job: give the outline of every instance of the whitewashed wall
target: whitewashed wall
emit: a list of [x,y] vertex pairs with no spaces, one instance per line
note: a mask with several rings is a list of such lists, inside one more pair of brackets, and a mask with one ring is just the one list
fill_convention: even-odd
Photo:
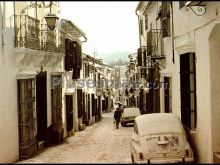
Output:
[[[196,76],[197,98],[197,125],[196,129],[191,131],[193,139],[196,144],[196,146],[198,153],[198,161],[202,163],[212,163],[213,151],[213,145],[218,151],[220,150],[218,130],[212,128],[212,124],[213,120],[212,111],[215,112],[220,105],[216,104],[216,96],[219,96],[216,94],[218,87],[214,86],[215,93],[210,92],[213,87],[211,77],[212,72],[219,72],[214,68],[212,67],[214,63],[218,67],[219,60],[215,57],[212,59],[217,59],[211,62],[210,59],[210,51],[216,47],[211,48],[209,45],[209,37],[214,25],[218,22],[219,16],[218,12],[220,7],[220,2],[208,2],[207,7],[207,13],[203,16],[196,16],[191,10],[187,11],[183,8],[179,10],[179,6],[178,2],[173,2],[174,6],[174,14],[175,46],[175,57],[176,63],[174,64],[172,88],[173,90],[173,104],[172,104],[174,112],[175,113],[180,115],[180,90],[179,69],[179,56],[184,53],[195,52],[196,56]],[[214,142],[212,135],[218,138]],[[215,111],[212,106],[215,102]],[[220,127],[220,122],[216,124]],[[216,77],[217,80],[220,80],[220,78]],[[215,101],[211,100],[215,99]]]
[[[19,155],[18,133],[18,124],[17,101],[17,87],[16,74],[16,70],[13,51],[14,41],[13,43],[14,35],[13,21],[10,23],[10,19],[13,14],[13,2],[5,2],[6,8],[6,32],[5,36],[6,42],[4,46],[2,46],[2,35],[0,35],[0,44],[1,42],[0,49],[0,68],[1,72],[0,77],[0,84],[1,82],[0,89],[0,136],[0,163],[9,163],[14,161],[18,159]],[[2,26],[2,16],[3,6],[2,8],[4,2],[0,2],[1,7],[0,16],[0,23]],[[2,32],[2,28],[0,28],[0,32]]]
[[[206,14],[202,16],[195,15],[190,9],[186,12],[185,7],[179,9],[179,1],[173,1],[174,12],[174,42],[175,64],[172,63],[172,45],[171,38],[164,38],[164,50],[166,57],[166,69],[161,71],[161,81],[163,81],[164,76],[171,76],[172,80],[172,112],[181,117],[180,100],[180,73],[179,75],[180,67],[180,55],[189,52],[195,52],[196,56],[196,76],[197,98],[197,126],[195,130],[191,130],[193,141],[195,142],[198,153],[198,161],[202,163],[212,163],[213,152],[220,152],[220,134],[218,130],[220,123],[220,115],[219,111],[220,107],[219,93],[220,87],[219,83],[220,81],[219,58],[220,26],[218,25],[220,20],[220,3],[216,1],[210,2],[207,3]],[[148,25],[152,24],[152,28],[159,28],[159,23],[156,23],[156,14],[158,11],[158,6],[160,6],[160,1],[151,6],[148,15]],[[161,88],[161,112],[164,112],[164,100],[163,91]],[[141,39],[141,46],[146,46],[146,39],[142,36]],[[145,32],[144,36],[146,36]]]

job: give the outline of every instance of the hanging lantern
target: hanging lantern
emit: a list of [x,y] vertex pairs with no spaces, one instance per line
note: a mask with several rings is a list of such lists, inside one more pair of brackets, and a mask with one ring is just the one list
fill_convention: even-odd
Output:
[[45,18],[47,25],[50,30],[54,30],[58,22],[59,18],[54,14],[49,13],[43,18]]

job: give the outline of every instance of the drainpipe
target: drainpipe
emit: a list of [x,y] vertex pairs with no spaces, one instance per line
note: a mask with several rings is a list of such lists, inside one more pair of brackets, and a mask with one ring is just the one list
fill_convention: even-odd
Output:
[[4,46],[6,45],[5,32],[6,34],[6,3],[4,0],[3,5],[3,11],[2,26],[2,46],[4,50]]
[[141,48],[141,42],[140,29],[139,20],[140,20],[139,16],[137,12],[139,10],[135,10],[135,14],[136,14],[138,18],[138,22],[139,32],[139,44]]
[[172,55],[173,53],[172,57],[173,55],[172,59],[173,65],[175,63],[174,50],[174,25],[173,12],[173,6],[172,1],[170,1],[171,7],[172,23]]

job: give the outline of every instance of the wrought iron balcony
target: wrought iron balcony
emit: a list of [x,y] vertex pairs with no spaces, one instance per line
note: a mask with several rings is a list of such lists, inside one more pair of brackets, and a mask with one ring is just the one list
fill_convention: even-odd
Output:
[[15,15],[15,47],[18,48],[27,48],[35,50],[39,50],[47,52],[59,53],[64,54],[65,52],[65,44],[64,46],[65,33],[59,30],[53,30],[51,31],[47,29],[47,25],[45,24],[41,24],[40,26],[40,21],[36,19],[26,15]]
[[40,48],[39,27],[39,20],[36,19],[26,15],[15,15],[15,47],[20,48],[28,48],[32,49],[39,50]]
[[151,59],[165,59],[164,51],[163,38],[164,34],[165,36],[166,31],[163,29],[154,29],[150,30],[147,34],[147,55],[151,57]]
[[[47,30],[46,24],[42,24],[41,27],[42,30],[40,32],[40,50],[42,50],[46,52],[49,52],[60,53],[64,54],[65,50],[64,39],[65,41],[65,36],[64,32],[63,32],[59,30]],[[44,29],[46,30],[43,30]]]

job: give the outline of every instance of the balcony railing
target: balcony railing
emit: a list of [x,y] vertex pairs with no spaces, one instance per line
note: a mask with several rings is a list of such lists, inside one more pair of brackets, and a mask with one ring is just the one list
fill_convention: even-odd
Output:
[[15,15],[15,47],[22,48],[39,49],[40,49],[39,29],[39,20],[36,19],[26,15]]
[[52,31],[48,30],[46,24],[41,24],[40,26],[40,21],[36,19],[26,15],[16,15],[15,18],[15,47],[20,48],[27,48],[35,50],[39,50],[47,52],[61,53],[64,54],[65,50],[64,41],[65,37],[65,33],[59,30],[54,30]]
[[149,56],[153,59],[163,59],[165,58],[164,54],[163,35],[165,31],[162,29],[153,29],[151,30],[147,33],[147,55]]
[[[41,28],[42,29],[40,35],[41,41],[40,46],[41,44],[41,50],[48,52],[62,53],[63,55],[65,52],[65,32],[58,30],[51,30],[53,31],[47,30],[47,25],[42,23]],[[43,30],[44,29],[46,30]]]

